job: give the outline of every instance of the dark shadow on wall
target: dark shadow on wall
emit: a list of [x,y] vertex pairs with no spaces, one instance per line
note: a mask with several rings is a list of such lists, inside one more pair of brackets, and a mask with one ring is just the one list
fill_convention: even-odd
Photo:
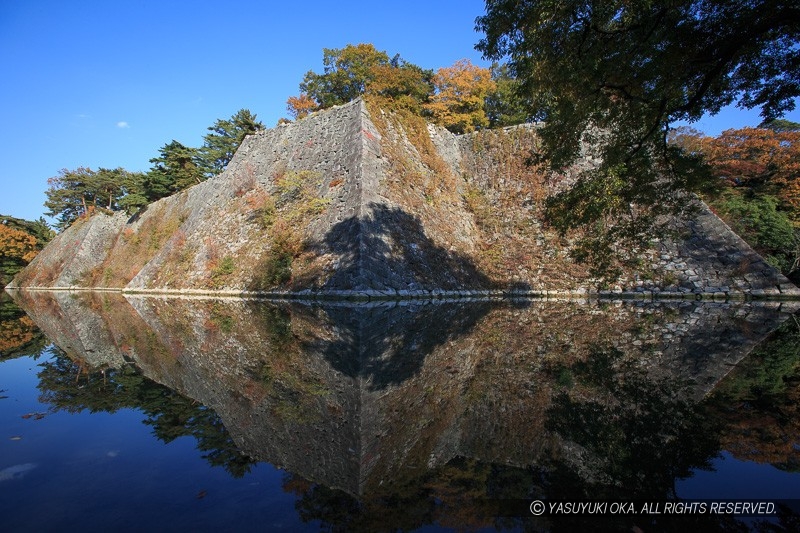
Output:
[[[342,259],[338,269],[320,289],[337,290],[428,290],[439,289],[444,290],[500,288],[504,284],[494,281],[481,271],[471,258],[455,250],[449,250],[437,244],[425,233],[423,225],[419,218],[398,208],[376,203],[369,203],[367,215],[349,218],[332,226],[321,243],[311,245],[311,249],[318,254],[332,254]],[[299,287],[315,286],[315,279],[297,279],[293,284]]]

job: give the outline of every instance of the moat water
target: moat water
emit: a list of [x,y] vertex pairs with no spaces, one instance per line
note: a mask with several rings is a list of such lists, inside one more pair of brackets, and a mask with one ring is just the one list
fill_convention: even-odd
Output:
[[800,521],[800,322],[798,303],[716,302],[445,301],[359,304],[121,296],[113,293],[17,292],[0,300],[0,531],[459,531],[676,530],[795,529]]

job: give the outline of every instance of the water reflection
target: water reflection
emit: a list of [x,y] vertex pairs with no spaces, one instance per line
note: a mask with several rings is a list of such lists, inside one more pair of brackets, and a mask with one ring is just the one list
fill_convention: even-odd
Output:
[[[287,471],[282,490],[298,495],[297,511],[304,520],[321,520],[336,530],[412,529],[431,523],[453,528],[520,527],[519,519],[495,516],[503,502],[569,499],[660,500],[678,497],[676,481],[710,465],[722,449],[794,470],[799,463],[796,400],[800,376],[797,325],[778,304],[518,302],[424,303],[357,305],[270,303],[255,301],[128,297],[110,293],[25,293],[14,298],[67,356],[46,363],[39,375],[42,398],[58,409],[115,410],[127,405],[142,408],[162,441],[192,434],[210,463],[224,466],[232,475],[243,475],[255,461],[266,461]],[[684,516],[685,523],[733,525],[730,517]],[[645,526],[640,517],[605,517],[608,527]],[[536,527],[567,527],[580,517],[544,518]],[[731,373],[736,365],[779,326],[778,333]]]
[[212,466],[221,466],[236,478],[244,475],[256,461],[240,452],[219,416],[211,409],[145,377],[131,365],[124,365],[118,368],[91,369],[82,361],[58,355],[40,364],[39,379],[40,401],[49,404],[52,412],[62,411],[73,413],[84,411],[114,413],[125,408],[141,410],[145,416],[143,423],[152,427],[153,435],[165,443],[169,443],[182,436],[193,436],[202,455]]
[[11,300],[7,293],[0,291],[0,361],[26,356],[37,356],[44,348],[47,343],[47,339],[31,318]]

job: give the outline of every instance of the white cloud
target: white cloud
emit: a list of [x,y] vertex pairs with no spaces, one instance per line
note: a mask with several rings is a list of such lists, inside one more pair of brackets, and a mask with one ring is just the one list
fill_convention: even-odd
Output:
[[125,121],[120,121],[115,125],[119,128],[123,129],[130,128],[130,125]]

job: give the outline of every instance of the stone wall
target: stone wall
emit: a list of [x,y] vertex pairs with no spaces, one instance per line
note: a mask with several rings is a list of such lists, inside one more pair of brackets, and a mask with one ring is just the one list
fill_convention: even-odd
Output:
[[761,258],[702,204],[693,220],[675,220],[676,238],[662,241],[642,256],[641,267],[603,285],[570,257],[570,241],[556,234],[543,220],[543,207],[550,190],[544,173],[527,162],[537,143],[535,125],[457,136],[401,112],[388,112],[359,100],[247,137],[223,174],[153,204],[134,217],[99,214],[66,230],[17,278],[13,286],[63,288],[72,287],[121,289],[126,291],[259,293],[281,296],[292,294],[384,298],[476,295],[475,291],[534,295],[563,294],[583,295],[603,290],[639,297],[800,296],[800,291]]

